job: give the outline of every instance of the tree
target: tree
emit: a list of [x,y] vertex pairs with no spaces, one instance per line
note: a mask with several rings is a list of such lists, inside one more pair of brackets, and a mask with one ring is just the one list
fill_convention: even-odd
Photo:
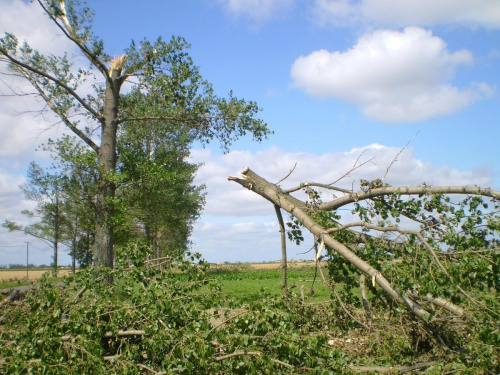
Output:
[[[7,33],[0,40],[0,60],[8,65],[12,72],[25,79],[31,84],[36,93],[65,126],[83,141],[96,154],[99,175],[96,207],[94,264],[113,267],[114,217],[117,170],[117,137],[120,126],[128,122],[138,123],[155,120],[178,126],[183,126],[194,138],[206,143],[217,138],[226,151],[233,140],[250,132],[257,141],[270,133],[265,123],[255,117],[259,109],[255,103],[237,99],[231,92],[228,99],[217,97],[211,85],[203,79],[185,50],[190,46],[181,38],[173,38],[168,43],[159,38],[153,43],[144,40],[138,43],[133,42],[123,55],[113,58],[105,53],[104,42],[92,33],[92,12],[78,1],[50,0],[37,0],[39,5],[64,36],[72,42],[88,61],[90,68],[75,65],[67,54],[62,56],[44,55],[32,49],[27,42],[20,44],[14,34]],[[85,92],[87,80],[93,80],[98,76],[102,77],[92,87],[93,93]],[[121,93],[122,86],[127,80],[132,87],[127,94]],[[94,140],[93,131],[100,130],[99,143]]]
[[122,129],[118,142],[119,155],[118,159],[119,169],[123,179],[117,193],[127,208],[129,226],[142,233],[154,251],[156,258],[160,258],[170,252],[176,251],[182,253],[188,249],[188,239],[194,223],[204,203],[203,186],[193,186],[193,179],[198,166],[187,162],[192,137],[182,127],[175,131],[167,124],[160,122],[126,125]]
[[49,243],[54,250],[53,263],[54,270],[57,272],[58,262],[59,244],[64,240],[68,224],[68,220],[64,212],[64,207],[66,198],[64,194],[64,176],[58,173],[53,173],[45,172],[43,168],[34,162],[31,162],[27,173],[27,183],[20,187],[27,198],[36,202],[37,206],[34,212],[25,209],[22,213],[31,218],[35,217],[41,219],[37,222],[24,227],[11,221],[6,221],[1,225],[11,231],[18,230],[22,230],[27,234]]
[[[351,191],[327,184],[308,182],[286,189],[269,182],[246,167],[239,177],[228,178],[256,193],[291,215],[292,239],[302,241],[301,226],[313,233],[318,267],[324,247],[328,250],[330,280],[323,280],[333,288],[333,293],[340,302],[339,289],[343,289],[344,300],[360,307],[352,292],[355,287],[360,286],[364,306],[368,308],[364,286],[364,274],[371,280],[370,290],[373,296],[382,298],[384,307],[408,311],[411,316],[418,317],[441,344],[453,348],[456,344],[453,335],[461,336],[464,341],[463,322],[457,322],[454,317],[464,318],[466,308],[470,314],[466,321],[467,333],[487,345],[497,341],[495,328],[485,330],[484,325],[498,327],[499,300],[491,297],[500,287],[498,272],[500,221],[500,192],[487,188],[464,186],[435,187],[426,185],[415,187],[392,187],[378,180],[372,182],[361,180],[360,191]],[[358,221],[342,223],[339,209],[350,207],[351,214],[358,217]],[[342,194],[342,196],[326,202],[322,201],[317,188]],[[310,200],[302,202],[291,194],[303,189]],[[472,315],[481,310],[480,322]],[[353,228],[362,228],[359,232]]]

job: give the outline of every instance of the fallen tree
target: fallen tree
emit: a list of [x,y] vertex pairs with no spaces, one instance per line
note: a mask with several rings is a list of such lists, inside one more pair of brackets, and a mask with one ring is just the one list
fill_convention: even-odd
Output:
[[[456,337],[451,338],[443,327],[459,320],[460,328],[452,328],[453,336],[465,326],[472,330],[470,323],[479,319],[485,324],[499,327],[499,299],[494,297],[500,285],[498,274],[499,267],[500,193],[489,188],[466,186],[437,187],[425,185],[417,187],[392,187],[379,180],[370,182],[362,180],[358,191],[342,189],[331,184],[305,182],[288,190],[266,180],[245,166],[239,177],[229,176],[228,180],[236,182],[264,198],[290,215],[289,238],[300,242],[302,236],[300,229],[305,228],[313,234],[317,260],[329,259],[330,281],[334,290],[342,284],[346,300],[356,306],[365,307],[367,322],[371,319],[369,305],[364,292],[361,300],[352,298],[352,289],[365,286],[360,280],[360,274],[370,277],[369,288],[374,301],[377,297],[386,310],[408,310],[410,317],[417,317],[442,346],[452,349],[457,346]],[[358,216],[354,222],[343,223],[338,210],[349,208],[351,218]],[[333,191],[342,196],[323,202],[319,189]],[[308,199],[301,200],[291,194],[303,191]],[[487,334],[496,343],[497,332],[492,328]],[[325,247],[327,251],[326,257],[320,254]]]

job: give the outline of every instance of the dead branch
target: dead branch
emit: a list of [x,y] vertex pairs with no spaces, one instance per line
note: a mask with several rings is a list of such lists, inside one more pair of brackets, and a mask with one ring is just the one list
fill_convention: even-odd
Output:
[[19,292],[19,290],[15,289],[17,290],[13,290],[11,294],[0,302],[0,307],[12,301],[13,301],[18,298]]
[[[222,356],[214,357],[214,361],[222,361],[228,359],[229,359],[240,356],[261,356],[262,354],[261,352],[255,351],[237,351],[230,354],[224,355]],[[289,369],[295,369],[294,366],[279,360],[270,358],[272,361],[277,364]]]
[[398,157],[406,148],[418,135],[420,131],[419,129],[416,134],[410,139],[396,155],[391,162],[387,168],[383,177],[381,181],[383,182],[385,179],[389,171],[392,166],[397,160]]
[[297,165],[297,161],[294,165],[294,167],[290,170],[288,174],[277,182],[276,185],[278,185],[283,181],[287,179],[294,171]]
[[440,362],[436,361],[431,361],[429,362],[425,362],[417,364],[410,366],[392,366],[388,367],[380,366],[353,366],[355,365],[347,366],[352,370],[358,372],[364,373],[368,372],[389,373],[393,373],[397,371],[400,373],[405,373],[426,368],[434,365]]
[[130,330],[128,331],[118,331],[117,333],[107,332],[106,332],[104,336],[105,338],[120,337],[140,336],[146,335],[144,330]]
[[460,307],[442,298],[435,298],[431,295],[427,293],[427,296],[421,296],[417,294],[411,293],[407,295],[412,298],[425,301],[430,303],[436,306],[441,307],[449,311],[455,315],[460,317],[464,315],[464,310]]
[[307,181],[294,188],[284,190],[285,193],[289,193],[297,191],[305,187],[312,186],[333,190],[349,194],[353,191],[333,186],[334,185],[341,180],[357,169],[372,161],[375,158],[372,158],[358,165],[357,164],[362,155],[367,151],[365,149],[358,157],[353,167],[343,175],[333,182],[329,184],[325,184],[313,182],[309,182]]
[[367,298],[365,284],[365,278],[364,274],[360,274],[360,284],[361,298],[367,320],[368,326],[371,326],[372,320],[372,314],[370,308],[369,302]]

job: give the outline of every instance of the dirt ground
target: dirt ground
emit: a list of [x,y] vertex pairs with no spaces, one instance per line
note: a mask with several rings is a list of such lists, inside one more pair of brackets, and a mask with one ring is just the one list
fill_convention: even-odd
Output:
[[[0,270],[0,281],[19,280],[26,280],[26,270]],[[36,280],[41,278],[43,274],[50,271],[45,269],[43,270],[28,270],[28,280]],[[58,270],[58,276],[63,276],[71,273],[71,269]]]

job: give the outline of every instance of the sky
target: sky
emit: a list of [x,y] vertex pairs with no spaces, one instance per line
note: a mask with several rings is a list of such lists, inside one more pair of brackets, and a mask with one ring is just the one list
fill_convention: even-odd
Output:
[[[229,153],[223,154],[216,142],[204,148],[194,144],[190,160],[202,164],[195,181],[206,185],[207,204],[192,234],[193,248],[211,262],[266,261],[280,259],[280,237],[273,207],[257,195],[228,180],[228,175],[237,175],[246,165],[269,181],[278,182],[296,165],[294,172],[281,185],[290,188],[304,181],[332,183],[349,171],[358,160],[371,161],[339,181],[338,186],[349,188],[363,179],[382,178],[391,164],[385,181],[393,185],[479,185],[500,189],[500,73],[500,0],[187,0],[103,1],[89,0],[89,6],[95,11],[94,32],[104,40],[107,54],[120,56],[132,40],[155,39],[160,36],[167,40],[173,35],[184,37],[191,45],[190,54],[206,80],[210,81],[219,95],[224,97],[231,89],[236,96],[257,102],[262,109],[259,115],[275,133],[260,144],[246,137],[234,143]],[[27,97],[12,97],[6,83],[22,91],[27,85],[2,74],[0,80],[0,168],[0,220],[27,221],[19,212],[34,205],[20,192],[30,160],[49,163],[47,155],[35,149],[43,142],[64,132],[48,114],[40,116],[41,103]],[[36,4],[18,0],[0,0],[0,33],[12,32],[42,52],[60,54],[67,51],[77,62],[81,60],[74,47],[57,32]],[[0,264],[26,263],[26,242],[30,242],[30,264],[50,264],[52,252],[48,246],[21,233],[10,233],[2,228],[0,232]],[[301,248],[289,243],[289,258],[314,258],[311,253],[301,254],[312,245],[312,239],[306,236],[306,243]],[[70,259],[63,249],[59,263],[69,265]],[[0,73],[7,70],[0,62]]]

